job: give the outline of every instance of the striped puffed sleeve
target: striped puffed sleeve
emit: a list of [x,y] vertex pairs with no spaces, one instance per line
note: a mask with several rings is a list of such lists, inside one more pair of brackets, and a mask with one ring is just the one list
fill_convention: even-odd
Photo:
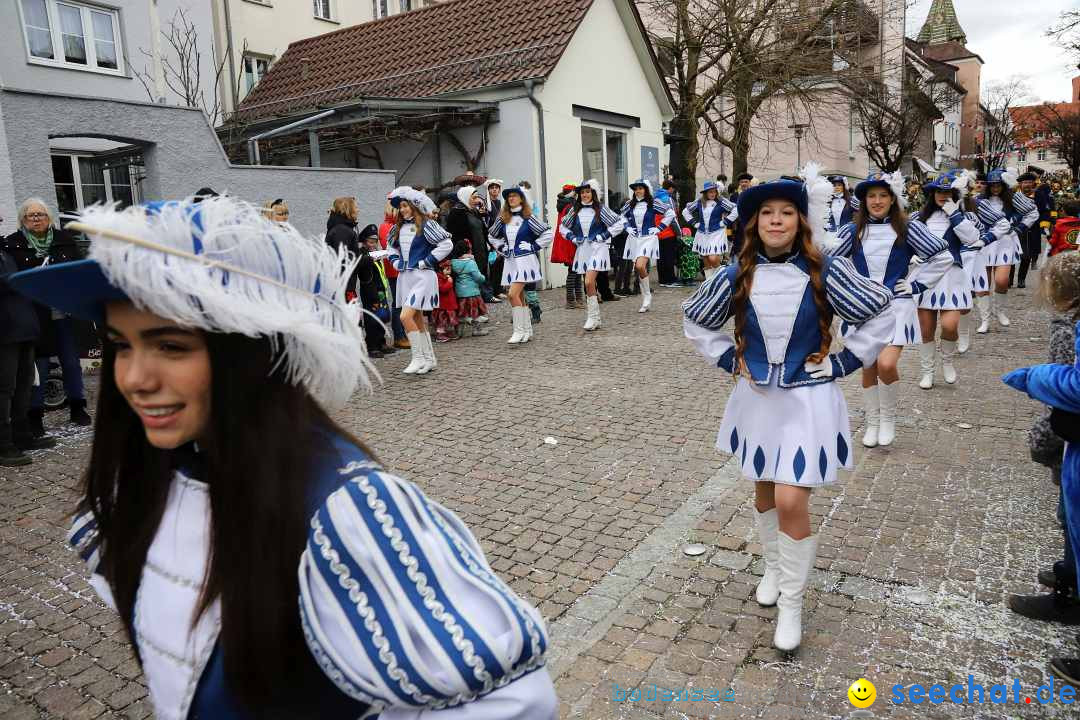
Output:
[[654,200],[653,207],[654,211],[661,217],[654,229],[650,231],[653,234],[657,234],[668,228],[676,218],[675,209],[670,205],[658,200]]
[[424,235],[429,244],[433,247],[426,261],[430,269],[435,269],[441,261],[449,256],[453,249],[453,242],[451,234],[435,221],[428,220],[424,225]]
[[623,232],[626,228],[626,220],[624,216],[616,213],[604,205],[600,205],[599,219],[605,227],[605,230],[596,237],[596,242],[605,242],[609,243],[612,238]]
[[733,313],[732,302],[737,265],[732,264],[716,273],[696,290],[694,294],[683,303],[684,321],[684,334],[709,363],[730,372],[734,372],[734,354],[735,342],[732,334],[723,331],[723,327]]
[[368,463],[353,463],[339,471],[347,480],[326,499],[311,519],[307,546],[301,558],[299,570],[301,620],[309,649],[327,676],[348,696],[371,705],[381,720],[436,717],[519,720],[552,720],[557,714],[557,699],[543,660],[549,642],[541,615],[493,573],[472,533],[453,513],[427,497],[419,488]]
[[684,208],[682,212],[683,217],[689,225],[696,228],[697,222],[695,215],[700,204],[700,200],[695,200],[695,201],[688,203]]
[[856,231],[856,227],[855,223],[847,223],[840,228],[836,234],[836,238],[837,242],[833,244],[826,249],[825,254],[833,256],[844,257],[851,257],[854,251],[854,240]]
[[890,314],[884,312],[892,299],[892,292],[879,283],[860,274],[848,258],[830,258],[825,279],[826,296],[835,313],[848,323],[855,326],[855,330],[845,338],[845,348],[840,354],[845,367],[858,366],[843,360],[854,355],[864,366],[872,365],[883,348],[890,343],[893,334],[895,321]]
[[910,252],[921,260],[920,264],[909,273],[908,280],[912,293],[918,295],[935,286],[955,262],[946,241],[936,235],[921,221],[914,219],[908,223],[905,241]]
[[86,565],[90,574],[88,582],[105,604],[116,610],[116,604],[110,587],[104,576],[98,572],[100,561],[100,541],[97,522],[92,511],[82,511],[77,514],[68,533],[67,539],[70,546],[75,550]]
[[536,244],[541,248],[548,247],[553,242],[554,236],[554,230],[534,215],[530,217],[527,221],[531,230],[536,236]]
[[1037,207],[1032,199],[1020,192],[1013,194],[1013,205],[1019,216],[1017,223],[1019,229],[1025,231],[1031,228],[1039,220],[1039,215]]

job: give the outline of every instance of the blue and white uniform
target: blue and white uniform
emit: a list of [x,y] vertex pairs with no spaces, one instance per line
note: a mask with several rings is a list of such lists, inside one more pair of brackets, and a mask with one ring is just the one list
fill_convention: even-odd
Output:
[[826,232],[837,234],[841,228],[854,220],[854,213],[858,206],[858,201],[853,198],[848,198],[842,193],[834,192],[829,200],[828,211],[826,218]]
[[415,223],[410,220],[391,230],[388,240],[388,259],[399,273],[394,294],[397,307],[410,308],[426,311],[439,307],[439,297],[437,277],[435,271],[439,262],[449,256],[453,247],[451,235],[436,222],[430,219],[424,221],[422,234],[418,237]]
[[[716,448],[738,456],[742,473],[747,479],[816,487],[835,482],[838,469],[854,467],[848,412],[844,396],[834,380],[875,362],[879,353],[893,338],[895,322],[887,310],[893,295],[885,287],[862,275],[847,258],[824,258],[821,276],[830,310],[855,327],[841,352],[831,354],[832,377],[812,378],[804,368],[808,356],[819,352],[822,339],[807,259],[799,251],[771,260],[758,254],[743,327],[744,359],[750,378],[740,375],[725,408]],[[733,263],[704,283],[683,305],[685,334],[709,363],[731,373],[735,370],[735,338],[723,328],[735,312],[734,298],[738,265]]]
[[625,218],[601,204],[595,203],[591,206],[583,206],[577,213],[572,209],[564,216],[562,224],[563,235],[577,247],[572,264],[573,273],[583,274],[589,271],[605,272],[611,269],[610,246],[612,237],[623,231]]
[[632,198],[623,207],[620,213],[623,219],[627,236],[623,256],[623,260],[635,260],[639,257],[645,257],[655,262],[659,257],[659,235],[675,218],[675,212],[669,205],[658,199],[653,199],[651,203]]
[[[559,705],[543,659],[549,642],[541,615],[494,575],[473,535],[456,515],[425,496],[417,486],[385,472],[347,439],[336,437],[309,493],[310,527],[306,547],[297,559],[300,608],[298,619],[311,654],[324,676],[322,682],[297,692],[297,701],[310,716],[331,719],[425,720],[555,720]],[[227,688],[222,657],[220,600],[213,602],[192,629],[211,547],[209,487],[186,468],[174,474],[162,520],[148,551],[134,607],[135,638],[156,719],[253,720]],[[68,539],[89,567],[91,584],[108,605],[115,606],[109,585],[99,571],[98,527],[91,512],[76,517]]]
[[730,249],[727,234],[730,219],[737,216],[736,205],[719,195],[717,201],[707,200],[703,197],[688,204],[683,211],[683,218],[695,228],[696,233],[692,250],[701,256],[726,254]]
[[936,282],[928,278],[918,278],[926,288],[919,297],[918,308],[938,311],[951,310],[970,310],[973,305],[972,294],[973,284],[976,274],[983,274],[979,260],[979,250],[982,246],[983,238],[978,217],[973,214],[957,210],[949,216],[939,208],[924,223],[913,216],[909,222],[909,227],[918,228],[920,232],[942,239],[948,247],[950,262],[948,270]]
[[1020,238],[1039,218],[1038,210],[1033,201],[1020,192],[1015,192],[1012,197],[1013,211],[1006,211],[1000,196],[980,197],[977,202],[978,217],[995,238],[995,242],[986,245],[981,255],[985,267],[1018,265],[1023,252]]
[[[827,251],[829,255],[849,258],[859,273],[893,290],[893,298],[888,311],[895,321],[891,344],[897,346],[919,345],[922,341],[914,295],[937,283],[948,270],[952,261],[945,240],[932,234],[921,223],[909,221],[905,238],[898,242],[896,232],[888,218],[880,220],[870,218],[860,238],[856,238],[857,225],[853,222],[842,226],[837,235],[838,243]],[[911,289],[901,292],[894,289],[901,279],[908,280]],[[913,271],[909,271],[912,261],[916,256],[922,263]],[[841,331],[846,335],[850,327],[845,324]]]
[[553,230],[534,215],[524,220],[519,209],[512,212],[510,222],[505,224],[501,219],[496,220],[489,231],[489,240],[494,250],[505,258],[501,284],[507,286],[513,283],[528,283],[540,281],[542,277],[542,270],[539,258],[540,251],[552,243],[554,235]]

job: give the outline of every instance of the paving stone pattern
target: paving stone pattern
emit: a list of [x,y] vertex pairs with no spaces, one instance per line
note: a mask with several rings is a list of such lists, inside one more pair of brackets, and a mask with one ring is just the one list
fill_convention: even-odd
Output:
[[[1048,316],[1033,307],[1032,289],[1009,295],[1013,327],[976,338],[972,353],[959,359],[960,383],[922,392],[914,383],[918,353],[909,349],[902,361],[898,440],[890,449],[856,450],[857,469],[812,497],[813,522],[821,528],[821,548],[804,610],[805,644],[790,658],[770,648],[776,609],[760,609],[751,597],[762,563],[753,527],[750,486],[713,443],[732,380],[706,367],[682,337],[679,305],[687,290],[659,290],[651,313],[639,316],[637,298],[602,305],[603,330],[583,333],[584,312],[562,310],[561,291],[542,293],[545,314],[532,343],[511,348],[508,307],[494,306],[492,335],[437,345],[440,368],[427,378],[401,375],[407,352],[376,361],[386,383],[374,397],[357,396],[337,417],[371,446],[383,462],[463,517],[480,540],[495,571],[544,612],[552,636],[551,669],[562,701],[561,718],[849,718],[848,685],[863,675],[877,686],[876,718],[1073,717],[1066,706],[891,705],[891,686],[963,682],[969,674],[986,686],[1019,678],[1027,695],[1050,679],[1045,664],[1050,656],[1078,653],[1074,631],[1018,618],[1003,605],[1006,592],[1036,590],[1035,575],[1060,557],[1061,537],[1054,516],[1057,494],[1047,471],[1029,461],[1025,437],[1039,406],[1002,386],[998,377],[1015,366],[1045,361]],[[98,601],[63,539],[91,436],[64,425],[62,412],[48,419],[62,443],[54,450],[38,452],[30,467],[0,474],[0,718],[143,718],[152,715],[146,691],[118,618]],[[614,683],[622,690],[695,687],[734,690],[734,702],[612,702]],[[858,376],[842,381],[857,433],[862,419]],[[709,551],[694,559],[680,553],[686,541],[705,543]]]

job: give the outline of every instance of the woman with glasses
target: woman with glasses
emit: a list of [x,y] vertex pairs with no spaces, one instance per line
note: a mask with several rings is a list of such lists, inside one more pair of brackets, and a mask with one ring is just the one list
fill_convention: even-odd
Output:
[[284,199],[279,198],[268,202],[264,206],[264,211],[267,217],[274,222],[279,223],[284,223],[289,221],[290,214],[288,206]]
[[[4,238],[5,250],[13,257],[19,270],[82,259],[83,254],[76,243],[75,236],[58,227],[52,212],[41,198],[32,197],[23,202],[18,211],[19,230]],[[39,377],[44,378],[49,375],[49,361],[52,356],[58,356],[70,411],[70,422],[82,426],[90,426],[92,421],[86,410],[87,405],[81,367],[73,322],[70,316],[41,304],[35,304],[41,332],[36,348],[36,361]],[[33,437],[44,437],[44,383],[34,386],[28,418]]]

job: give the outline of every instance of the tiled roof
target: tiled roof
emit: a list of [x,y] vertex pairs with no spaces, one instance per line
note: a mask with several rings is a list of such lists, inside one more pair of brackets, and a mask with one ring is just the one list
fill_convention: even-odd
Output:
[[928,13],[927,18],[917,37],[918,41],[931,45],[954,41],[964,45],[967,41],[966,35],[960,25],[957,16],[952,0],[934,0]]
[[343,103],[362,97],[423,98],[545,77],[552,71],[593,0],[535,0],[527,4],[487,0],[454,0],[292,43],[238,108],[238,119],[250,120]]

